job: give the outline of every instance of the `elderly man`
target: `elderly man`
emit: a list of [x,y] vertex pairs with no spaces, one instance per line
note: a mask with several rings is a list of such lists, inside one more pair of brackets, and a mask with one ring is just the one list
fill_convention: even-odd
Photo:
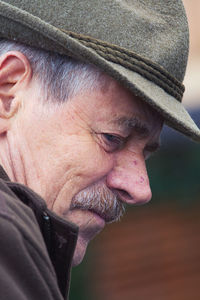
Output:
[[144,161],[159,147],[159,137],[162,127],[163,121],[195,140],[200,140],[200,132],[181,104],[184,88],[182,84],[186,65],[188,48],[188,35],[187,22],[181,1],[150,0],[146,1],[139,0],[129,1],[124,0],[50,1],[10,0],[0,2],[0,143],[1,178],[0,183],[0,256],[1,272],[0,287],[1,299],[63,299],[67,297],[71,265],[78,265],[84,256],[88,242],[108,223],[117,220],[123,215],[125,204],[143,204],[151,199],[151,191]]

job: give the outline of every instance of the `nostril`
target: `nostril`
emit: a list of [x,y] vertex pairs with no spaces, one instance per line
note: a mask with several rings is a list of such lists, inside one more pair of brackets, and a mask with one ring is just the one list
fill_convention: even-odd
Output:
[[123,200],[128,201],[132,200],[132,198],[130,194],[124,190],[122,189],[116,189],[117,195]]

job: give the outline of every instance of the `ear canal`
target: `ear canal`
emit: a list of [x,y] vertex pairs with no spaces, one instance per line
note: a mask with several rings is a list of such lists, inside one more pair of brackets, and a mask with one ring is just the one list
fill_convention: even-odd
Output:
[[6,119],[10,118],[17,112],[19,105],[18,101],[12,97],[8,97],[4,95],[0,94],[0,118],[4,118]]

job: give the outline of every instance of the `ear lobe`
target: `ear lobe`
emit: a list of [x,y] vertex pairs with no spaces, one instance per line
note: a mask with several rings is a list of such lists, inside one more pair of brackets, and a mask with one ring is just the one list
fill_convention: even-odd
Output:
[[31,78],[32,72],[30,64],[26,57],[21,53],[17,51],[11,51],[1,56],[0,61],[0,117],[5,119],[12,117],[17,111],[20,104],[20,99],[19,95],[21,91],[25,88],[29,82]]

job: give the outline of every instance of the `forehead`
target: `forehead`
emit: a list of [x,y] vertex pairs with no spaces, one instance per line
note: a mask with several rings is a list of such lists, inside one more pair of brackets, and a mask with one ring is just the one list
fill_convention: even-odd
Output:
[[89,119],[98,125],[99,123],[103,123],[107,124],[112,127],[118,127],[119,129],[130,130],[136,128],[142,132],[147,134],[148,131],[152,131],[156,127],[162,127],[162,119],[157,112],[152,109],[151,107],[138,97],[137,97],[132,93],[108,76],[105,76],[104,80],[100,84],[99,88],[91,91],[86,91],[79,96],[80,99],[79,108],[87,114]]

